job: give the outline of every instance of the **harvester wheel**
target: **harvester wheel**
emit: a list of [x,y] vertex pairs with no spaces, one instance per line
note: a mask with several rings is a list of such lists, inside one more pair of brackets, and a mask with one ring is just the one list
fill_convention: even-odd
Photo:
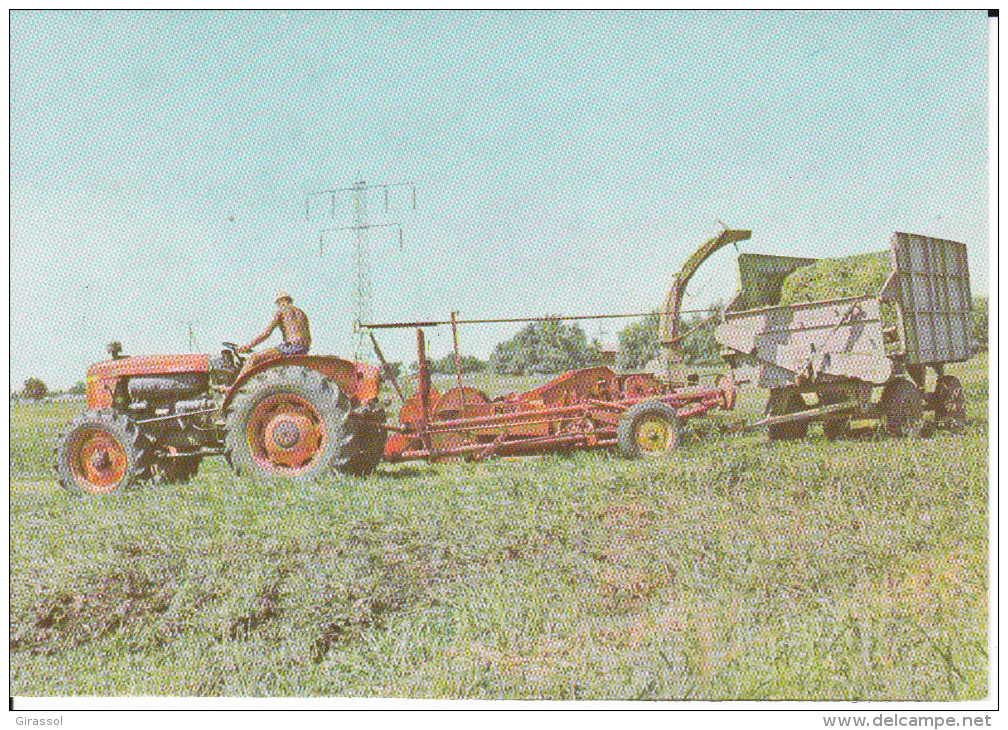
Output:
[[239,476],[264,479],[282,477],[314,482],[349,461],[353,432],[349,425],[351,403],[338,385],[314,369],[297,366],[276,366],[251,377],[239,390],[226,413],[225,457]]
[[938,378],[933,396],[936,420],[940,424],[952,431],[959,431],[966,425],[965,402],[961,383],[955,376],[943,375]]
[[884,387],[880,403],[883,414],[882,422],[883,428],[890,435],[899,436],[914,437],[919,433],[923,420],[923,401],[920,390],[913,382],[905,378],[897,378],[890,381]]
[[352,438],[346,446],[345,461],[337,468],[341,473],[351,476],[365,478],[373,471],[383,458],[388,433],[384,427],[386,416],[385,411],[374,401],[355,410],[352,419]]
[[102,494],[127,486],[135,481],[141,468],[143,443],[139,427],[129,418],[111,409],[98,409],[79,414],[62,435],[54,450],[54,466],[58,475],[58,483],[68,491]]
[[[765,413],[769,417],[792,414],[805,410],[807,407],[799,392],[786,388],[773,388],[770,393]],[[808,427],[808,420],[790,422],[768,426],[768,436],[770,440],[794,440],[803,438],[807,435]]]
[[664,456],[671,452],[679,442],[680,434],[680,421],[674,408],[662,401],[642,401],[629,408],[620,418],[617,431],[619,450],[625,458],[652,458]]

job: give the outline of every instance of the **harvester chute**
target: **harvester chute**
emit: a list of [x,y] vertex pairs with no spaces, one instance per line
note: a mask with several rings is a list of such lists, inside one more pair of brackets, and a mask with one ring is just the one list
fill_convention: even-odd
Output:
[[659,342],[661,350],[658,368],[648,368],[655,371],[669,383],[680,383],[685,381],[683,369],[684,360],[680,344],[683,338],[679,331],[679,316],[682,299],[689,281],[698,268],[711,256],[726,245],[749,239],[751,235],[751,230],[730,229],[726,227],[720,234],[708,240],[694,251],[673,279],[659,321]]

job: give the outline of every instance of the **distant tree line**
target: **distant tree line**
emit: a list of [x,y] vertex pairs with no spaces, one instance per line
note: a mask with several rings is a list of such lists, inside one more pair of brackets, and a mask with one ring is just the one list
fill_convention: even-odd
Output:
[[40,400],[44,398],[48,395],[48,389],[44,382],[37,378],[32,377],[27,379],[24,384],[23,395],[24,398],[34,400]]
[[[557,317],[529,323],[510,339],[496,345],[487,363],[472,355],[461,355],[461,369],[463,373],[479,372],[485,369],[500,375],[554,374],[568,370],[598,365],[606,363],[606,352],[597,339],[590,341],[578,323],[566,323]],[[630,323],[618,333],[620,356],[617,365],[625,369],[641,369],[658,354],[658,313],[654,312],[641,320]],[[684,338],[682,345],[686,361],[692,363],[719,361],[719,348],[713,337],[713,322]],[[456,370],[454,352],[428,361],[431,372],[437,374],[454,374]],[[688,319],[680,319],[679,332],[683,333],[701,324],[710,314],[692,314]],[[391,367],[397,378],[402,370],[402,363],[392,363]],[[711,307],[721,307],[719,301]]]
[[86,387],[83,381],[79,381],[73,386],[63,391],[51,391],[41,379],[34,377],[30,377],[24,382],[23,389],[19,392],[11,392],[11,398],[19,397],[29,400],[41,400],[49,396],[70,395],[82,395],[86,393]]
[[[456,374],[456,365],[454,353],[450,353],[441,358],[428,360],[429,366],[432,373],[443,374]],[[460,371],[465,374],[482,371],[485,367],[486,363],[477,357],[470,355],[460,355]]]

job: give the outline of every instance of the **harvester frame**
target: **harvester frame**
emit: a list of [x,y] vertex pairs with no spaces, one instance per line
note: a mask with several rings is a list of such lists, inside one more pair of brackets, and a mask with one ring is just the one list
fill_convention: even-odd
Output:
[[[604,365],[567,371],[536,389],[494,398],[463,384],[460,368],[456,371],[457,385],[441,394],[431,382],[423,328],[440,324],[433,321],[368,326],[374,329],[386,327],[416,327],[418,368],[416,392],[407,397],[397,383],[374,336],[370,334],[375,352],[402,401],[398,425],[386,427],[391,432],[385,446],[384,461],[392,463],[410,460],[436,461],[463,458],[475,462],[494,456],[521,456],[588,448],[617,446],[626,458],[662,456],[674,448],[680,440],[682,423],[713,409],[731,410],[735,401],[734,386],[730,378],[721,374],[712,387],[690,386],[670,388],[654,375],[646,372],[616,373]],[[455,312],[452,316],[456,363],[459,363]]]

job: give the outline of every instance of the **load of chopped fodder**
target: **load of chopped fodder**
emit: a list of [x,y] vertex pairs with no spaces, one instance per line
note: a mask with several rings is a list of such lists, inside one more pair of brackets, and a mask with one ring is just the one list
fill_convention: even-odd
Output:
[[[786,277],[781,287],[780,305],[800,304],[805,302],[874,295],[878,293],[892,272],[892,266],[889,252],[879,252],[836,259],[822,259],[810,265],[799,268]],[[887,351],[898,349],[898,335],[892,331],[897,325],[897,315],[891,302],[882,302],[880,308],[881,324],[884,331],[891,330],[884,336]]]
[[822,259],[813,264],[797,269],[785,278],[781,288],[780,304],[785,305],[849,297],[875,295],[885,283],[892,271],[890,256],[888,252],[875,253],[835,259]]

